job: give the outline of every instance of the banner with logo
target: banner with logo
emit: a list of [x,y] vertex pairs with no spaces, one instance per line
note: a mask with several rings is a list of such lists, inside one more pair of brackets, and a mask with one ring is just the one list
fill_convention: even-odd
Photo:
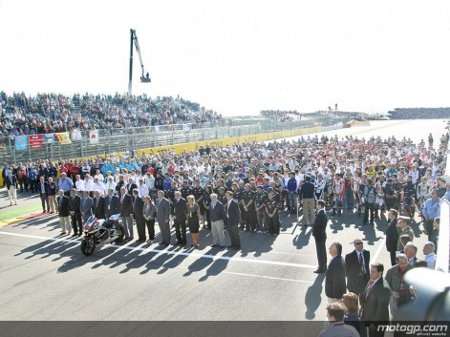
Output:
[[98,130],[91,130],[90,133],[90,143],[98,143],[99,141],[99,134]]
[[15,149],[18,151],[23,151],[27,149],[28,147],[28,136],[24,135],[22,136],[16,136],[15,139]]
[[35,148],[42,148],[43,140],[43,138],[41,134],[37,134],[35,135],[30,135],[28,136],[28,140],[30,148],[34,149]]
[[55,133],[55,137],[58,142],[62,144],[71,144],[71,139],[70,141],[69,133],[67,132],[63,132],[59,133]]
[[71,137],[72,141],[81,141],[82,139],[82,135],[80,130],[78,129],[74,129],[71,133]]
[[49,133],[51,134],[46,134],[42,135],[44,136],[44,142],[47,144],[56,142],[55,137],[54,133]]

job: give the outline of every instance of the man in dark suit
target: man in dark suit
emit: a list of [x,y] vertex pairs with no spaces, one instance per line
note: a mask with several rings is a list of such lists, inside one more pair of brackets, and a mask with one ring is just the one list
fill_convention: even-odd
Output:
[[[42,213],[50,212],[50,208],[48,196],[49,188],[50,188],[49,184],[42,175],[39,179],[38,187],[39,195],[41,200],[43,212]],[[45,205],[46,207],[47,205],[47,211],[46,209]]]
[[314,210],[314,189],[315,191],[314,185],[311,181],[311,176],[308,174],[305,178],[305,182],[302,184],[299,195],[302,200],[302,204],[304,216],[303,223],[303,228],[306,228],[306,226],[310,226],[313,224]]
[[130,178],[129,177],[128,182],[125,186],[127,191],[127,195],[128,193],[131,197],[132,195],[133,190],[138,188],[134,181],[134,179]]
[[58,192],[57,201],[57,210],[62,230],[61,231],[61,235],[65,235],[66,234],[70,235],[71,234],[71,230],[69,216],[70,215],[69,210],[69,199],[68,197],[64,195],[64,190],[60,189]]
[[82,197],[80,201],[80,210],[84,224],[93,214],[92,210],[93,202],[92,198],[90,196],[90,192],[88,191],[84,191]]
[[114,196],[114,191],[112,188],[108,189],[107,195],[104,199],[104,218],[108,218],[112,215],[121,213],[120,212],[120,203],[119,199],[115,194]]
[[325,212],[325,202],[322,200],[318,200],[316,206],[317,212],[313,226],[312,233],[315,239],[317,257],[318,261],[318,269],[314,273],[324,273],[326,269],[327,260],[325,244],[327,236],[326,233],[326,228],[328,220],[327,216]]
[[83,231],[82,228],[82,224],[80,208],[80,198],[77,194],[77,190],[73,187],[70,191],[69,204],[69,212],[71,219],[72,229],[73,227],[74,232],[73,236],[81,236]]
[[384,336],[384,331],[377,331],[377,326],[380,324],[386,324],[389,320],[389,304],[391,293],[388,283],[384,280],[383,276],[384,268],[383,264],[376,262],[377,263],[372,263],[370,271],[370,279],[361,297],[361,317],[365,324],[369,329],[369,337],[380,337]]
[[346,274],[344,257],[343,259],[342,254],[342,245],[337,242],[333,242],[329,248],[329,252],[332,258],[326,272],[325,291],[330,303],[331,302],[337,301],[342,299],[342,295],[346,292],[346,287],[345,276]]
[[105,218],[105,214],[104,212],[105,204],[104,206],[105,200],[103,196],[102,198],[100,191],[96,190],[98,191],[94,191],[94,195],[92,209],[94,216],[98,219],[103,219]]
[[241,248],[239,229],[238,227],[240,222],[240,218],[241,216],[239,206],[237,202],[233,198],[233,192],[227,190],[226,195],[227,203],[225,206],[226,215],[228,232],[230,236],[231,245],[228,247],[236,250],[240,250]]
[[165,246],[170,245],[171,237],[169,221],[170,221],[170,213],[171,209],[170,202],[164,195],[164,190],[158,190],[157,194],[156,207],[157,211],[156,214],[156,218],[160,229],[161,239],[161,244]]
[[363,249],[363,241],[360,239],[355,239],[353,243],[355,248],[355,250],[345,256],[346,271],[347,281],[347,289],[352,292],[360,296],[364,290],[370,277],[370,252]]
[[133,221],[132,217],[133,209],[133,201],[131,195],[128,194],[125,186],[120,187],[120,214],[122,218],[122,223],[124,230],[125,240],[129,241],[133,240]]
[[146,239],[145,234],[145,220],[143,214],[143,208],[144,204],[143,200],[139,195],[139,191],[136,187],[132,192],[133,196],[132,195],[133,203],[133,216],[136,223],[137,230],[138,234],[138,241],[141,242],[145,242]]
[[390,254],[391,264],[392,266],[396,264],[396,256],[397,246],[399,239],[399,234],[397,228],[397,220],[398,214],[397,210],[393,209],[390,209],[388,213],[388,221],[389,219],[388,227],[386,230],[386,248],[387,250]]
[[174,222],[176,232],[177,244],[180,245],[186,245],[186,216],[187,212],[186,207],[186,200],[182,196],[180,191],[175,191],[174,196],[175,196],[174,201],[171,206],[171,212]]

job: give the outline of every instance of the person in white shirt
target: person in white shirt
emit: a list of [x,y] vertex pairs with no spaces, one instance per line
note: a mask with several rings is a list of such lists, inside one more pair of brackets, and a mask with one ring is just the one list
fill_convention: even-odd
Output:
[[101,196],[105,195],[106,189],[105,190],[105,185],[103,184],[103,180],[101,180],[96,176],[94,179],[93,187],[93,191],[99,191]]
[[93,179],[98,178],[99,181],[103,183],[105,179],[103,175],[99,169],[98,170],[97,168],[96,173],[94,177],[95,178]]
[[84,190],[86,191],[93,192],[94,190],[94,184],[92,178],[89,174],[86,174],[85,178],[84,179]]
[[153,175],[149,172],[147,172],[144,178],[144,181],[147,186],[149,190],[153,190],[154,189],[155,179]]
[[110,190],[108,189],[113,189],[111,190],[115,191],[116,185],[115,181],[114,183],[114,178],[113,176],[109,176],[107,179],[107,181],[105,185],[105,191]]
[[149,190],[148,186],[144,183],[144,178],[142,177],[140,177],[138,181],[139,183],[138,185],[139,195],[142,199],[143,198],[149,195]]
[[435,246],[433,242],[429,241],[427,242],[426,242],[423,248],[424,260],[427,264],[427,268],[434,269],[435,269],[436,260],[437,256],[435,253]]
[[76,175],[75,188],[76,186],[77,191],[84,191],[84,181],[82,180],[81,179],[80,175]]

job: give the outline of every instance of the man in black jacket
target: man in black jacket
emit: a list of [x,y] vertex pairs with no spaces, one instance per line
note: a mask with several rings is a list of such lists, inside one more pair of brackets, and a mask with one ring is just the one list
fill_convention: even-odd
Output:
[[72,229],[73,227],[74,232],[73,236],[81,236],[83,231],[82,230],[82,224],[80,206],[81,201],[80,197],[77,195],[77,191],[74,187],[70,190],[69,205],[69,212],[71,219]]
[[314,185],[311,181],[311,176],[305,176],[305,182],[301,186],[300,193],[300,197],[302,200],[303,214],[304,212],[303,219],[303,227],[310,226],[312,225],[314,216]]
[[120,212],[120,205],[119,198],[115,195],[114,194],[114,190],[111,188],[109,188],[107,194],[104,199],[104,218],[108,218],[112,215],[121,213]]
[[386,324],[389,320],[389,303],[391,295],[391,291],[388,284],[383,278],[384,266],[380,263],[371,263],[370,279],[361,297],[361,317],[365,324],[365,325],[369,327],[369,337],[379,337],[384,336],[384,330],[380,331],[376,331],[379,324]]
[[390,209],[388,213],[388,221],[389,219],[388,227],[386,230],[386,247],[387,251],[389,251],[392,266],[396,264],[396,256],[397,246],[399,238],[399,234],[397,228],[396,229],[397,223],[397,218],[398,214],[397,210],[393,209]]
[[325,212],[325,202],[322,200],[318,200],[316,205],[317,211],[312,231],[312,235],[314,236],[315,240],[317,257],[319,266],[315,273],[324,273],[326,269],[327,260],[325,244],[327,236],[326,233],[326,229],[328,220],[327,216]]
[[120,214],[122,219],[122,223],[124,231],[125,240],[129,241],[133,240],[133,221],[132,217],[133,211],[133,202],[132,197],[128,194],[125,186],[120,187],[120,195],[119,199],[120,203]]
[[346,292],[346,288],[345,275],[346,275],[344,258],[342,256],[342,245],[337,242],[333,242],[329,248],[329,252],[332,258],[326,272],[325,288],[325,292],[330,302],[334,302],[342,299],[342,295]]
[[64,190],[60,189],[58,192],[57,201],[57,210],[60,224],[62,229],[61,230],[61,235],[65,235],[66,234],[70,235],[71,233],[71,229],[69,217],[70,213],[69,212],[69,199],[68,197],[64,195]]
[[92,209],[94,216],[98,219],[104,219],[105,217],[104,209],[105,205],[104,204],[105,200],[104,199],[101,195],[100,191],[96,190],[95,192],[94,190],[94,196],[92,205]]
[[186,199],[182,198],[181,191],[175,191],[174,196],[175,196],[174,201],[171,205],[171,214],[173,218],[176,232],[177,245],[186,245],[186,220],[187,220],[186,216],[187,212],[186,207]]
[[128,182],[125,186],[128,194],[131,196],[133,195],[133,190],[138,188],[133,178],[128,178]]
[[143,208],[144,204],[143,200],[139,195],[139,191],[136,187],[132,192],[133,206],[133,216],[136,223],[137,230],[138,234],[138,241],[141,242],[145,242],[146,238],[145,233],[145,220],[143,214]]
[[236,250],[240,250],[241,248],[240,238],[239,231],[238,227],[240,223],[240,218],[241,216],[239,206],[236,200],[233,199],[233,192],[228,191],[226,192],[227,204],[225,205],[225,209],[226,215],[228,232],[230,236],[231,243],[232,244],[228,247]]
[[360,239],[355,239],[353,243],[355,248],[355,250],[345,256],[346,269],[347,283],[347,289],[351,292],[355,293],[359,296],[364,290],[370,277],[370,252],[364,249],[363,248],[363,241]]

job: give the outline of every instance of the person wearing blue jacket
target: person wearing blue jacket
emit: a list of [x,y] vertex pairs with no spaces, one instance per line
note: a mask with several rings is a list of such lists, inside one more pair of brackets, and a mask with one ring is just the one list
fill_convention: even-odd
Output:
[[440,202],[436,190],[432,190],[431,197],[426,200],[423,207],[422,213],[424,217],[425,222],[424,223],[425,230],[428,237],[428,241],[432,241],[433,237],[433,230],[434,232],[433,225],[434,219],[440,216]]

